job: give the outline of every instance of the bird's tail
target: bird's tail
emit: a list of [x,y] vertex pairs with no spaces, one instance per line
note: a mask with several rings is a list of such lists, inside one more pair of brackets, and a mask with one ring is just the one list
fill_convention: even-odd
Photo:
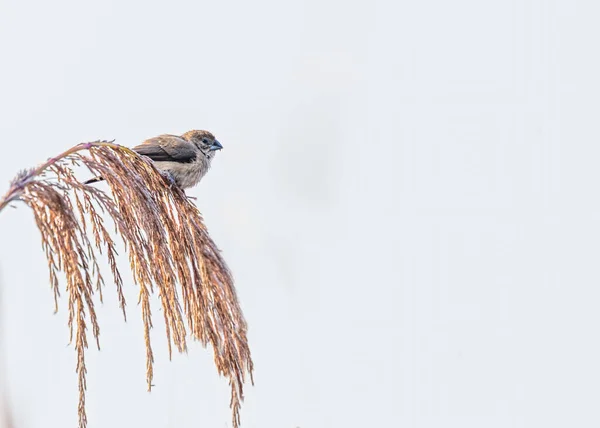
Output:
[[84,182],[84,184],[91,184],[105,180],[100,176],[96,177],[95,177]]

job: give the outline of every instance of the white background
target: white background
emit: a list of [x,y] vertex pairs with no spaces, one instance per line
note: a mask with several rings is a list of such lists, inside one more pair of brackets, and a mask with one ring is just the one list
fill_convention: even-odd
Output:
[[[241,418],[243,428],[486,427],[596,427],[600,425],[600,205],[598,201],[600,82],[598,3],[572,0],[436,1],[170,1],[0,1],[0,193],[20,168],[33,166],[79,142],[107,138],[128,146],[162,133],[182,133],[191,129],[210,129],[224,145],[202,185],[193,190],[213,236],[234,272],[256,366],[256,387],[249,387]],[[123,324],[110,283],[100,313],[102,351],[88,351],[88,427],[231,427],[228,384],[216,375],[210,351],[194,344],[188,354],[168,360],[158,304],[154,306],[155,390],[145,393],[145,351],[135,287],[126,275],[129,323]],[[66,298],[55,316],[45,261],[31,213],[20,203],[17,210],[4,210],[0,219],[4,384],[19,427],[76,427],[77,386],[74,348],[68,345]]]

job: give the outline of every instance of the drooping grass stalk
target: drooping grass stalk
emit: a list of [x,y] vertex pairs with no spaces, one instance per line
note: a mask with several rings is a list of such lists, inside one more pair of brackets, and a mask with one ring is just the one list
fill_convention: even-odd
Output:
[[[252,382],[253,365],[247,339],[247,326],[238,302],[231,274],[217,247],[208,234],[200,212],[179,189],[171,186],[149,161],[127,148],[107,141],[78,144],[35,168],[20,172],[11,183],[9,190],[0,200],[0,211],[15,202],[22,201],[32,209],[48,262],[50,283],[54,293],[56,311],[61,291],[59,273],[65,276],[68,301],[70,338],[75,344],[79,390],[79,428],[87,427],[85,404],[86,378],[85,351],[88,346],[87,328],[90,323],[94,340],[99,349],[100,326],[97,319],[93,297],[97,293],[101,301],[105,283],[97,258],[104,253],[109,263],[112,277],[124,317],[126,305],[114,238],[118,236],[124,242],[135,283],[138,287],[146,348],[146,376],[148,391],[152,386],[154,360],[150,338],[152,323],[150,295],[158,291],[164,317],[170,357],[173,345],[180,352],[186,352],[188,336],[213,348],[215,365],[219,373],[230,380],[233,426],[237,428],[240,422],[239,410],[243,399],[243,388],[247,374]],[[75,176],[72,166],[83,165],[95,175],[101,175],[108,184],[112,197],[95,187],[82,184]],[[104,214],[112,220],[114,229],[109,231]]]

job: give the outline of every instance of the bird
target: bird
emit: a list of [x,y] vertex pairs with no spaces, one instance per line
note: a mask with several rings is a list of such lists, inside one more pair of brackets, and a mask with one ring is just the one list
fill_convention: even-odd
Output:
[[[164,134],[151,138],[132,148],[135,152],[152,160],[157,169],[179,188],[183,190],[196,186],[208,171],[216,152],[224,148],[211,132],[203,130],[191,130],[179,136],[170,134]],[[84,184],[90,184],[104,180],[102,177],[95,177],[84,182]]]

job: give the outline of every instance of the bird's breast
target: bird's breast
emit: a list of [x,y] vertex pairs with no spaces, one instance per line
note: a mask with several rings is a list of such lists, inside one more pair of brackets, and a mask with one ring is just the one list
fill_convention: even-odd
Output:
[[209,161],[202,156],[198,156],[195,161],[188,163],[184,163],[169,161],[159,161],[154,163],[158,169],[169,172],[172,176],[178,186],[184,189],[195,186],[207,172],[209,167]]

